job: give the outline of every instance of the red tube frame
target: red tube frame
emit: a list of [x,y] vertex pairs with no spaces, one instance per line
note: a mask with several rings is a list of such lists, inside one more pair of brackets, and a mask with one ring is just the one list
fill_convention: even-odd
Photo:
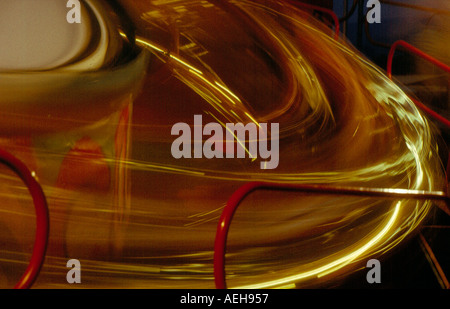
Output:
[[23,162],[5,150],[0,149],[0,162],[7,166],[20,177],[27,187],[32,197],[35,209],[36,217],[36,230],[35,241],[32,254],[27,268],[22,276],[16,284],[14,288],[17,289],[25,289],[30,288],[37,278],[42,267],[45,258],[49,234],[49,214],[47,202],[45,196],[41,187],[30,171]]
[[[450,66],[443,63],[410,44],[402,40],[398,40],[392,44],[388,55],[387,68],[387,75],[389,79],[392,79],[392,69],[393,57],[398,46],[401,46],[405,48],[409,51],[417,55],[435,65],[446,72],[450,73]],[[447,119],[434,111],[419,101],[413,98],[411,98],[414,103],[421,109],[429,115],[450,129],[450,120]]]
[[225,270],[225,259],[227,239],[230,225],[234,215],[239,205],[248,195],[254,191],[262,189],[271,190],[284,190],[311,193],[346,195],[393,198],[410,198],[424,200],[437,200],[444,201],[450,210],[450,197],[443,192],[428,192],[412,190],[405,190],[399,191],[395,189],[365,188],[337,187],[319,185],[297,184],[267,183],[269,182],[250,182],[237,189],[232,195],[228,201],[221,215],[217,228],[214,247],[214,271],[215,285],[217,289],[227,289]]
[[[400,192],[391,189],[335,187],[303,184],[287,184],[256,182],[250,182],[240,187],[229,199],[221,215],[217,228],[214,247],[214,271],[215,285],[217,289],[226,289],[225,261],[226,247],[228,234],[232,219],[240,203],[251,193],[256,190],[264,189],[271,190],[287,190],[314,193],[346,195],[351,195],[373,197],[398,198],[411,198],[425,200],[438,200],[445,201],[448,210],[450,210],[450,198],[445,192],[425,192],[410,190],[404,190]],[[392,45],[388,55],[387,74],[388,78],[392,80],[392,64],[395,51],[398,46],[402,46],[442,69],[450,73],[450,67],[402,40],[398,40]],[[432,117],[437,120],[448,128],[450,128],[450,121],[435,112],[416,99],[412,98],[413,103]],[[328,13],[332,16],[335,22],[335,38],[339,38],[339,22],[335,13],[329,10],[311,5],[300,3],[295,3],[291,0],[287,2],[300,6]],[[448,168],[450,168],[450,155],[449,157]]]

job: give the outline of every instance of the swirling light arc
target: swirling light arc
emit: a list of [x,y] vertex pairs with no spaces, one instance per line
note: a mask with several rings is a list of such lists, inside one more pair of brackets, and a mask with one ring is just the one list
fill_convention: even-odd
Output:
[[[215,242],[214,263],[214,269],[216,288],[221,289],[227,289],[225,267],[225,262],[227,239],[232,219],[239,205],[248,195],[257,190],[272,190],[297,191],[309,193],[366,196],[372,196],[382,198],[409,198],[421,200],[431,200],[442,201],[446,203],[448,208],[450,204],[450,198],[443,192],[428,192],[417,190],[411,190],[382,188],[357,188],[320,186],[310,185],[288,185],[276,183],[253,182],[242,186],[231,197],[223,211],[218,223]],[[319,278],[338,270],[353,262],[359,257],[370,252],[371,248],[388,236],[389,233],[398,217],[403,201],[398,201],[395,205],[392,214],[389,218],[385,219],[385,223],[380,225],[379,231],[372,234],[375,234],[358,248],[354,248],[351,252],[329,263],[317,268],[280,279],[263,282],[255,284],[233,287],[239,289],[253,289],[276,288],[292,286],[301,281],[311,277],[315,277]]]
[[[138,33],[134,36],[136,45],[150,53],[152,60],[144,83],[145,95],[138,95],[133,107],[137,117],[143,106],[156,116],[160,105],[176,104],[174,111],[191,103],[207,116],[223,125],[227,122],[283,122],[280,140],[282,148],[282,167],[267,174],[262,172],[257,161],[178,161],[164,155],[174,137],[164,135],[174,119],[169,115],[147,119],[142,123],[130,123],[134,136],[133,155],[127,158],[105,158],[109,165],[120,164],[132,172],[133,202],[123,223],[123,239],[118,239],[109,234],[90,247],[94,241],[91,234],[105,232],[110,222],[103,215],[111,212],[101,194],[93,188],[92,193],[51,188],[48,195],[56,212],[68,204],[75,215],[67,218],[68,230],[52,239],[64,243],[72,255],[81,254],[87,257],[84,266],[90,281],[97,286],[130,283],[145,286],[191,287],[194,283],[202,287],[212,286],[212,243],[218,215],[232,190],[250,181],[276,182],[283,184],[336,184],[343,185],[392,186],[392,190],[415,190],[422,194],[441,189],[441,178],[435,153],[434,134],[428,122],[404,93],[377,68],[341,39],[336,40],[302,13],[277,1],[265,1],[269,7],[255,1],[157,1],[121,2],[141,8],[135,20]],[[320,265],[261,283],[230,284],[246,288],[283,286],[295,282],[334,274],[354,261],[392,248],[411,233],[425,218],[431,207],[429,202],[419,202],[410,208],[401,201],[385,208],[385,213],[374,219],[378,224],[373,230],[364,229],[365,235],[357,235]],[[127,254],[115,256],[113,262],[102,260],[95,246],[113,246],[118,242],[123,243]],[[181,37],[190,44],[174,47],[152,35],[156,28],[164,30],[175,28],[173,42]],[[36,154],[54,163],[64,158],[65,152],[57,149],[50,150],[41,145],[34,149]],[[164,68],[175,81],[165,88],[154,67]],[[243,61],[263,72],[260,85],[250,78],[257,75],[240,65]],[[173,102],[174,93],[179,91],[186,97],[196,97],[191,101]],[[288,261],[281,259],[268,264],[303,263],[297,256]],[[343,202],[335,207],[337,218],[348,209]],[[68,236],[81,231],[94,231],[82,239]],[[260,95],[264,87],[272,87],[273,97]],[[214,27],[221,26],[223,21],[230,25],[222,32],[214,32]],[[327,221],[325,210],[316,212],[320,220]],[[257,261],[247,268],[257,272],[261,264]],[[298,203],[291,208],[295,216],[301,214]],[[359,211],[371,210],[362,200]],[[393,141],[393,150],[379,146]],[[141,282],[138,276],[130,280],[130,273],[145,276]],[[264,219],[264,211],[256,211],[254,215]],[[112,279],[106,283],[102,279],[107,272]],[[230,77],[224,67],[236,69]],[[125,40],[131,41],[131,36],[121,33]],[[236,264],[243,267],[238,255]],[[49,271],[42,276],[53,276]]]
[[[357,258],[369,252],[384,239],[389,240],[391,230],[398,218],[402,202],[398,202],[394,207],[390,216],[384,224],[380,226],[375,235],[350,253],[345,253],[334,261],[316,269],[282,279],[261,284],[239,286],[246,288],[256,288],[269,287],[288,284],[312,276],[323,276],[331,272],[338,270]],[[224,109],[225,102],[231,102],[234,106],[236,102],[222,92],[220,96],[226,101],[210,98],[212,97],[203,92],[204,88],[198,84],[203,84],[217,93],[218,88],[213,85],[219,82],[209,78],[215,75],[196,67],[187,60],[182,60],[177,56],[172,56],[169,51],[156,46],[147,39],[137,38],[138,42],[153,52],[157,52],[163,57],[171,58],[177,62],[173,67],[180,79],[206,99],[222,115],[231,112]],[[421,116],[409,98],[397,87],[388,81],[381,71],[349,49],[336,43],[343,52],[355,56],[355,62],[360,62],[359,65],[366,67],[371,74],[379,74],[379,82],[369,85],[372,91],[377,92],[378,86],[384,83],[398,93],[394,99],[387,94],[378,100],[388,105],[395,103],[390,107],[396,109],[396,117],[403,118],[410,124],[421,122],[416,128],[423,128],[427,131],[427,120]],[[426,177],[422,164],[422,159],[420,155],[424,150],[421,145],[412,138],[405,136],[405,143],[410,152],[406,155],[408,159],[404,157],[398,159],[395,164],[391,162],[392,166],[397,165],[404,161],[408,161],[413,164],[416,172],[415,179],[410,179],[412,188],[423,188],[423,181]],[[422,221],[431,206],[426,202],[419,211],[411,216],[409,231],[411,231]],[[204,176],[219,179],[235,179],[236,174],[224,172],[220,173],[200,169]],[[307,174],[293,175],[278,175],[274,172],[268,179],[280,180],[305,181]],[[374,171],[386,170],[386,162],[357,171],[363,179],[368,174],[372,174],[372,177],[378,177],[373,175]],[[265,26],[262,22],[258,21],[259,17],[250,9],[246,8],[245,11],[263,28],[271,35],[275,36],[271,29]],[[314,69],[307,65],[302,67],[307,76],[314,76]],[[326,42],[330,40],[308,24],[304,26],[313,32],[317,32]],[[254,5],[249,1],[239,4],[241,8]],[[180,168],[180,172],[185,173],[192,169]],[[399,239],[405,238],[409,232],[405,232]],[[283,46],[287,41],[276,40]],[[289,48],[294,48],[286,45],[284,51],[289,52]],[[186,74],[179,73],[178,68],[182,68]],[[383,96],[383,91],[379,90],[377,96]],[[429,132],[425,133],[424,138],[429,138]],[[428,183],[430,190],[433,186],[432,182]],[[328,173],[322,173],[315,176],[323,176]],[[228,89],[226,93],[234,93]],[[208,176],[208,174],[216,174],[216,176]],[[255,173],[254,177],[262,177]],[[384,248],[391,247],[392,243]],[[374,249],[380,250],[383,246]],[[398,239],[393,243],[399,243]],[[356,174],[352,175],[358,179]],[[420,134],[420,129],[416,133]],[[301,64],[305,64],[302,60]]]

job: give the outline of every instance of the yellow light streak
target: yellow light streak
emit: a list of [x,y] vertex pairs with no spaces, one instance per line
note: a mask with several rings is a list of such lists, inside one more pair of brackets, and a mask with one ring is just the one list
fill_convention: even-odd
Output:
[[366,252],[378,242],[387,234],[394,224],[400,209],[400,202],[398,202],[394,209],[393,213],[389,220],[381,231],[360,248],[330,263],[318,268],[306,272],[280,279],[257,284],[236,287],[239,289],[257,289],[272,288],[281,285],[285,285],[294,283],[306,278],[314,276],[320,277],[335,271],[343,267],[354,260],[359,256]]

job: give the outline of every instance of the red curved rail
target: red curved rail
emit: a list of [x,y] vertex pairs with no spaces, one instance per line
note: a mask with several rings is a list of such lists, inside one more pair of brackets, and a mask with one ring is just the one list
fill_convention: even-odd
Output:
[[217,289],[227,289],[225,269],[225,257],[228,234],[232,219],[240,203],[251,193],[256,190],[264,189],[273,190],[285,190],[312,193],[346,195],[375,197],[398,198],[411,198],[425,200],[437,200],[444,201],[450,210],[450,197],[443,192],[427,192],[411,190],[382,189],[378,188],[363,188],[341,187],[335,187],[319,185],[297,184],[287,184],[260,182],[251,182],[242,186],[235,191],[230,198],[222,213],[218,223],[214,247],[214,269],[215,285]]
[[41,187],[24,163],[8,152],[0,149],[0,162],[6,165],[20,177],[27,187],[32,197],[35,209],[36,217],[36,230],[35,241],[32,254],[27,268],[22,276],[16,284],[14,288],[17,289],[23,289],[30,288],[37,278],[41,269],[45,258],[48,241],[49,227],[49,216],[48,207],[45,196]]
[[[450,66],[443,63],[429,55],[412,45],[402,40],[399,40],[392,44],[388,55],[387,66],[387,74],[388,78],[392,79],[392,69],[393,57],[398,46],[401,46],[438,67],[443,70],[450,73]],[[412,99],[415,104],[422,110],[448,128],[450,128],[450,120],[447,119],[431,109],[416,99]]]

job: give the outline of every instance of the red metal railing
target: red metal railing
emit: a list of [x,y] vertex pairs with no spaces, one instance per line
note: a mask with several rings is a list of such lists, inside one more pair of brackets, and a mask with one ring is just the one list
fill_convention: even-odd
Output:
[[[437,200],[444,201],[446,205],[445,213],[450,213],[450,198],[446,192],[425,192],[410,190],[403,190],[397,191],[394,189],[337,187],[299,184],[288,184],[257,182],[251,182],[242,186],[232,195],[223,211],[218,223],[215,240],[214,251],[214,269],[215,285],[217,289],[227,289],[225,267],[225,260],[227,241],[229,229],[234,215],[238,207],[245,198],[254,191],[263,189],[270,190],[288,190],[309,193],[348,195],[372,197],[397,198],[410,198],[422,200]],[[388,57],[387,74],[390,79],[392,79],[392,69],[393,57],[398,46],[401,46],[416,54],[447,72],[450,72],[450,67],[407,43],[401,40],[394,43],[391,47]],[[296,2],[288,0],[289,3],[306,8],[323,12],[329,14],[333,18],[335,25],[335,38],[339,38],[339,20],[333,11],[312,5]],[[436,120],[450,129],[450,121],[434,111],[416,99],[411,98],[414,103],[422,110]],[[450,173],[450,155],[447,165],[447,180]]]
[[[415,54],[431,63],[435,65],[446,72],[450,73],[450,66],[445,64],[425,53],[419,49],[408,43],[402,40],[398,40],[392,45],[388,55],[387,68],[387,76],[392,80],[392,69],[393,57],[397,48],[400,46]],[[450,129],[450,121],[436,112],[431,109],[416,99],[412,98],[413,102],[421,109],[429,115]]]
[[48,241],[49,229],[49,217],[48,208],[45,196],[41,187],[24,163],[8,152],[0,149],[0,162],[7,166],[20,177],[27,187],[32,197],[35,209],[36,217],[36,230],[35,241],[32,254],[27,268],[22,276],[13,288],[20,289],[30,288],[37,278],[41,269],[45,258]]
[[[435,65],[446,72],[450,73],[450,66],[443,63],[429,55],[412,45],[402,40],[398,40],[391,47],[388,55],[387,68],[387,76],[392,80],[392,69],[393,59],[396,49],[400,46],[424,59],[429,62]],[[450,129],[450,120],[447,119],[415,98],[411,98],[415,105],[431,117],[440,123],[448,129]],[[447,180],[450,181],[450,153],[447,164]]]
[[335,187],[318,185],[296,184],[286,184],[262,182],[251,182],[242,186],[234,192],[228,201],[222,213],[218,223],[214,248],[214,269],[215,285],[217,289],[226,289],[225,258],[228,234],[233,217],[238,207],[247,196],[254,191],[263,189],[270,190],[283,190],[312,193],[359,196],[373,197],[396,198],[445,201],[448,213],[450,209],[450,197],[444,192],[426,192],[411,190],[405,190],[369,188]]

